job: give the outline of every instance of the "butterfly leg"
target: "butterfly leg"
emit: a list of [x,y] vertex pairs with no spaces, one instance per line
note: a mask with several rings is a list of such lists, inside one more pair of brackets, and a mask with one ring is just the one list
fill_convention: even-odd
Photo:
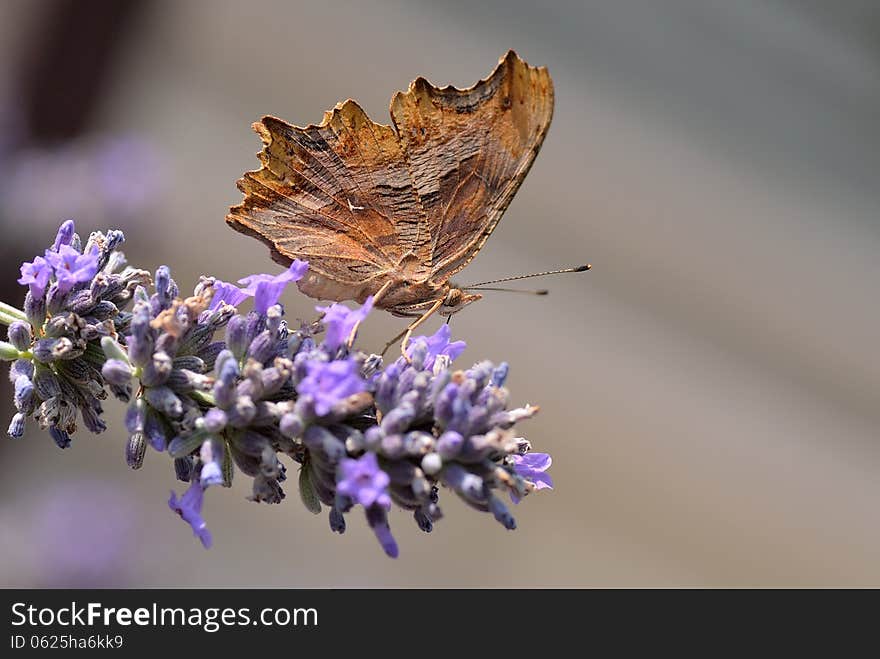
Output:
[[406,328],[398,334],[392,339],[387,342],[380,354],[383,357],[391,346],[404,337],[408,330],[408,328]]
[[401,352],[404,358],[407,362],[411,361],[406,352],[407,347],[413,332],[442,306],[444,302],[444,298],[440,298],[421,316],[408,327],[403,340],[401,343]]
[[[373,303],[376,304],[384,295],[389,289],[394,282],[392,281],[387,281],[373,297]],[[351,349],[355,340],[358,329],[359,329],[360,321],[358,321],[353,328],[346,343],[347,348]]]

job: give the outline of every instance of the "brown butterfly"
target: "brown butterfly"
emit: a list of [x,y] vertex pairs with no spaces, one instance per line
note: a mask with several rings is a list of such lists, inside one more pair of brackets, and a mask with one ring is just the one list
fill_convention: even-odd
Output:
[[270,246],[274,261],[288,266],[295,257],[310,262],[307,276],[297,283],[302,293],[318,299],[363,301],[373,294],[375,306],[400,316],[418,316],[409,333],[435,311],[449,316],[482,296],[452,285],[449,280],[473,259],[494,229],[529,170],[549,128],[553,112],[553,85],[546,68],[531,67],[510,50],[488,77],[469,88],[437,87],[419,76],[405,93],[397,91],[390,104],[392,126],[373,123],[357,103],[350,99],[326,112],[321,124],[298,127],[268,115],[252,126],[266,145],[258,155],[263,167],[245,174],[236,184],[245,195],[242,203],[230,209],[225,221],[236,230],[256,237]]

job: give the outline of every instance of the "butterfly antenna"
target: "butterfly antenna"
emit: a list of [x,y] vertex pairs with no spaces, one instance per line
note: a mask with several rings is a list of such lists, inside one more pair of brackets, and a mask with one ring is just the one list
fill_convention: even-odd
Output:
[[550,292],[547,289],[529,290],[506,288],[494,287],[469,287],[465,290],[488,291],[508,292],[515,293],[519,293],[535,295],[546,295]]
[[[463,290],[469,290],[487,285],[536,277],[567,273],[582,272],[590,270],[592,266],[590,264],[580,265],[580,266],[531,274],[515,276],[477,283],[462,287]],[[545,293],[537,293],[540,294],[547,294]]]

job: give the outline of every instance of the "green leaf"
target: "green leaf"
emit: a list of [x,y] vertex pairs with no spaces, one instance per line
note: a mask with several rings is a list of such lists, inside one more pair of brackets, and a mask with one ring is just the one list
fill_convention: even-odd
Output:
[[173,439],[169,445],[168,451],[172,458],[178,458],[187,456],[200,447],[205,438],[208,436],[208,432],[201,430],[197,430],[187,437],[177,437]]
[[317,515],[322,511],[321,504],[313,487],[310,474],[310,470],[307,463],[301,467],[299,474],[299,488],[301,499],[307,510]]

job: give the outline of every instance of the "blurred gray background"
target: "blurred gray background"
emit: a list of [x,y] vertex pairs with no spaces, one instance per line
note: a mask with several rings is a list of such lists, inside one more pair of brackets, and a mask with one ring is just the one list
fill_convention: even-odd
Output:
[[[206,552],[165,504],[171,487],[181,491],[166,457],[151,453],[140,472],[124,466],[121,409],[111,404],[111,430],[97,438],[80,431],[67,452],[33,428],[22,442],[0,442],[0,584],[13,586],[880,586],[880,350],[880,258],[880,13],[875,2],[668,0],[530,2],[512,1],[229,2],[144,0],[111,11],[105,2],[3,0],[0,4],[0,137],[3,300],[20,304],[24,290],[12,284],[20,261],[42,251],[61,219],[73,216],[81,233],[113,225],[126,230],[129,261],[150,269],[167,262],[184,291],[203,273],[230,280],[256,272],[276,272],[264,246],[226,228],[223,214],[241,198],[233,181],[257,163],[253,120],[270,113],[300,125],[316,121],[339,100],[355,97],[376,121],[387,122],[389,97],[419,75],[464,87],[485,76],[509,47],[533,64],[548,66],[556,85],[556,116],[540,156],[499,227],[464,277],[473,281],[589,261],[592,273],[553,279],[550,298],[491,295],[454,318],[453,333],[470,344],[462,360],[509,360],[513,401],[539,403],[543,412],[523,427],[536,449],[552,453],[555,485],[517,506],[518,531],[512,532],[444,495],[446,516],[428,536],[402,510],[391,513],[402,556],[389,561],[356,513],[341,538],[303,508],[291,481],[286,502],[273,507],[247,502],[247,483],[209,492],[205,512],[216,546]],[[378,347],[405,322],[374,313],[360,335],[364,346]],[[290,291],[285,299],[290,317],[312,318],[314,302]],[[71,50],[58,54],[57,23]]]

